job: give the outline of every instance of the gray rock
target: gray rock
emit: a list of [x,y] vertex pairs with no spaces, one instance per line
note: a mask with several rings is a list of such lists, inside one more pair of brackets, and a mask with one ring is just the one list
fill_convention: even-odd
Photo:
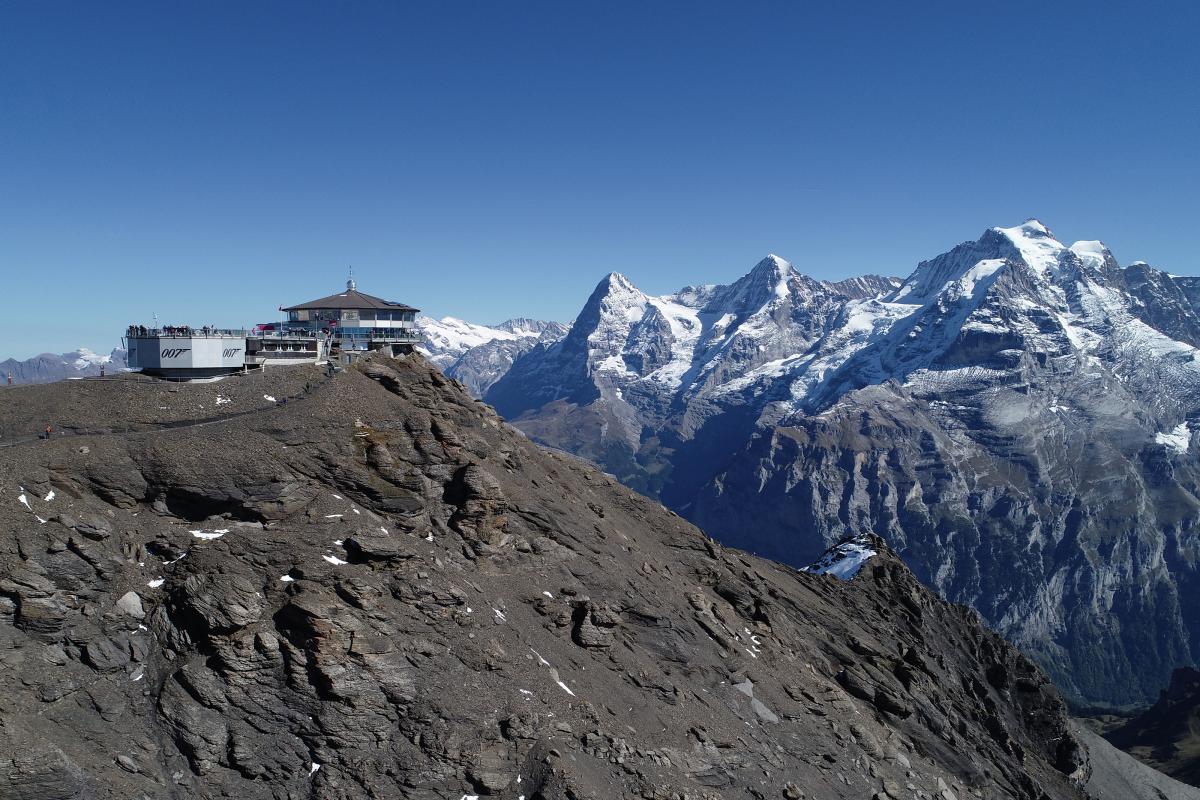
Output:
[[130,616],[139,619],[143,618],[145,614],[140,596],[135,591],[129,591],[120,597],[115,604],[117,609]]

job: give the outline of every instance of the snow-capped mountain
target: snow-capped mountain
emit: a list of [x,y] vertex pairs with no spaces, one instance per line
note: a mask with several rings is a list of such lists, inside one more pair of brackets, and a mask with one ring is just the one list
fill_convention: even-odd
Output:
[[528,352],[485,397],[533,437],[600,462],[627,484],[658,497],[723,541],[802,566],[846,536],[875,532],[896,546],[921,576],[952,599],[974,605],[987,621],[1036,656],[1077,699],[1117,704],[1151,699],[1175,666],[1200,657],[1200,582],[1194,565],[1200,548],[1200,359],[1200,280],[1169,275],[1139,262],[1122,268],[1099,241],[1063,244],[1033,219],[1013,228],[995,228],[917,267],[906,280],[832,284],[807,278],[773,255],[730,286],[690,287],[664,297],[647,296],[618,274],[604,278],[563,340]]
[[20,361],[10,358],[0,362],[0,383],[6,383],[10,375],[14,384],[45,383],[72,378],[98,376],[102,367],[110,374],[126,370],[126,350],[115,347],[109,354],[100,355],[84,347],[68,353],[58,354],[45,353]]
[[569,327],[561,323],[521,318],[510,319],[495,326],[477,325],[450,316],[437,320],[428,317],[419,317],[417,326],[425,339],[419,351],[448,375],[462,382],[478,398],[501,376],[510,368],[514,359],[540,343],[550,343],[564,336]]
[[654,448],[693,438],[698,429],[724,408],[746,405],[738,390],[749,378],[781,372],[782,365],[821,346],[847,305],[896,291],[900,280],[873,276],[830,284],[801,275],[784,260],[771,254],[744,277],[728,286],[692,286],[662,297],[646,295],[620,274],[612,273],[599,284],[564,339],[522,357],[487,393],[487,400],[510,418],[518,419],[529,433],[605,463],[631,485],[655,494],[666,477],[656,453],[644,451],[648,431]]

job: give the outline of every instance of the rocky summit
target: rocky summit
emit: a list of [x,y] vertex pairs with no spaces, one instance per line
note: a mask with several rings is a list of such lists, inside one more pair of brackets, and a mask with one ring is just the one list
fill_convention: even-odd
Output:
[[1197,662],[1200,631],[1197,520],[1200,516],[1200,279],[1175,276],[1137,262],[1122,267],[1100,241],[1059,242],[1038,220],[993,229],[917,266],[904,281],[873,277],[833,284],[811,279],[774,255],[728,286],[690,287],[663,297],[648,296],[619,274],[602,281],[563,340],[530,349],[484,397],[532,438],[597,462],[628,485],[660,500],[724,543],[801,566],[847,535],[872,532],[886,539],[926,583],[954,601],[966,603],[1038,661],[1076,702],[1118,707],[1150,703],[1176,667]]
[[[167,384],[126,379],[4,389],[5,438],[0,454],[0,798],[543,798],[939,798],[1196,798],[1196,792],[1147,769],[1075,726],[1047,676],[970,612],[927,591],[881,539],[850,540],[807,573],[722,547],[685,521],[576,458],[539,449],[419,357],[371,361],[332,376],[304,366],[205,384]],[[32,435],[51,413],[56,433],[49,441]]]

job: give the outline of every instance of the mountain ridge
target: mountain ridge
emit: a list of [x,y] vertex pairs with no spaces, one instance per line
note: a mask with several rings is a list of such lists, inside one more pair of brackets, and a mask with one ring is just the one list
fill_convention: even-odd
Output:
[[[1122,268],[1100,241],[1059,242],[1045,225],[1033,219],[1015,227],[996,227],[916,267],[907,278],[869,297],[850,297],[799,273],[778,256],[764,259],[739,281],[651,298],[629,283],[600,282],[568,338],[527,352],[484,397],[532,438],[597,462],[634,488],[658,498],[722,540],[799,566],[844,536],[873,531],[897,547],[921,578],[956,601],[966,603],[1036,656],[1076,701],[1129,705],[1151,701],[1174,667],[1194,661],[1200,626],[1194,559],[1198,464],[1194,432],[1200,425],[1196,282],[1137,263]],[[1126,530],[1102,508],[1129,509]]]
[[[331,376],[311,366],[211,383],[162,385],[145,381],[66,382],[9,391],[4,413],[25,420],[47,406],[63,409],[66,437],[12,444],[0,466],[6,490],[0,513],[0,778],[13,797],[198,796],[347,798],[398,795],[424,800],[462,796],[594,798],[882,798],[995,796],[1039,800],[1105,798],[1133,779],[1129,800],[1194,800],[1198,795],[1075,729],[1058,694],[1036,667],[966,610],[926,591],[882,540],[867,537],[858,545],[872,551],[846,579],[797,571],[724,548],[676,516],[575,458],[538,449],[416,355],[399,360],[374,358]],[[143,429],[113,427],[120,412],[137,414]],[[222,419],[217,395],[248,412]],[[286,404],[261,402],[263,394],[294,398]]]

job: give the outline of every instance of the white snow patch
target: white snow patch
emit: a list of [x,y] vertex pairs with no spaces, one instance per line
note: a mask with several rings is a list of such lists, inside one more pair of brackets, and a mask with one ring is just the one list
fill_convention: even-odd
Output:
[[204,540],[213,540],[221,537],[227,533],[229,529],[217,529],[212,531],[198,530],[191,530],[190,532],[193,537]]
[[336,518],[340,518],[344,516],[343,514],[328,514],[324,517],[328,519]]
[[310,765],[310,770],[309,774],[310,776],[314,774],[321,768],[321,764],[313,761]]
[[220,405],[227,404],[232,402],[230,398],[225,397],[221,395],[218,395],[215,401],[215,405]]
[[1191,437],[1189,428],[1187,422],[1182,422],[1168,433],[1160,432],[1155,435],[1155,442],[1179,453],[1185,453],[1188,451]]
[[1002,259],[985,259],[977,263],[960,278],[958,282],[962,289],[962,293],[966,295],[974,295],[977,284],[996,273],[1006,262]]
[[277,402],[275,397],[273,396],[264,394],[263,399],[267,401],[272,403]]
[[842,541],[830,549],[816,562],[800,570],[812,574],[830,574],[842,580],[849,580],[856,576],[863,564],[877,553],[873,548],[866,536],[859,535]]
[[164,584],[165,580],[164,578],[160,577],[147,582],[147,586],[151,588],[157,588]]
[[537,657],[539,664],[547,668],[552,678],[557,684],[561,688],[569,695],[573,697],[577,695],[561,680],[558,670],[548,662],[535,650],[531,646],[530,650]]
[[285,574],[279,578],[280,581],[285,582],[294,582],[296,579],[291,576]]
[[28,499],[24,493],[21,493],[17,499],[21,503],[26,506],[28,510],[32,511],[32,509],[28,500]]
[[335,565],[344,565],[349,562],[332,555],[322,555],[323,559],[329,563]]
[[1098,267],[1102,266],[1108,251],[1102,242],[1095,240],[1076,241],[1069,247],[1070,251],[1080,258],[1087,266]]
[[50,502],[55,498],[56,494],[54,490],[50,490],[46,496],[43,499],[44,502]]

